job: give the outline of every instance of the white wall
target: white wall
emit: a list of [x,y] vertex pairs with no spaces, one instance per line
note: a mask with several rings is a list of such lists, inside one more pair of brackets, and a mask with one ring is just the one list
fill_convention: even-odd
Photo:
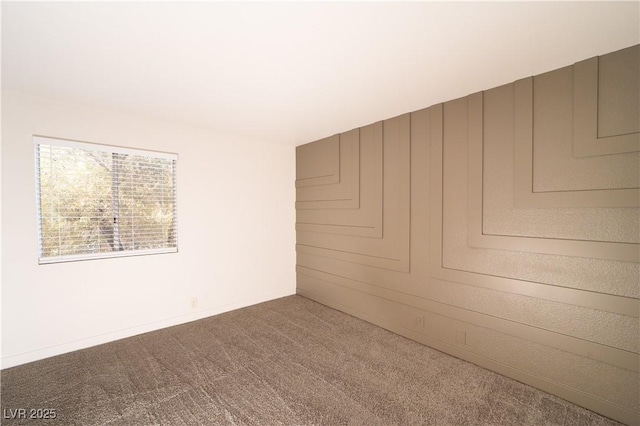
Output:
[[[189,321],[260,302],[295,293],[295,188],[295,149],[289,146],[263,143],[197,129],[14,93],[2,93],[2,323],[2,368]],[[179,253],[45,265],[38,265],[33,134],[92,142],[179,153],[178,182]],[[198,297],[198,309],[191,308],[192,297]]]

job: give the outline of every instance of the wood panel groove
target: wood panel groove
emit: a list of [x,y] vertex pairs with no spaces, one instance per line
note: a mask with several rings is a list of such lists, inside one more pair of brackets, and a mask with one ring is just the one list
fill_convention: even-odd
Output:
[[[360,128],[360,203],[357,209],[341,209],[339,205],[297,204],[297,280],[299,293],[383,326],[401,334],[537,386],[619,420],[640,423],[640,231],[640,156],[633,150],[619,153],[624,134],[640,115],[629,92],[640,83],[624,66],[629,61],[640,61],[639,46],[597,58],[595,84],[591,60]],[[324,200],[339,200],[335,186],[327,185]],[[591,129],[587,139],[576,126],[576,121]],[[317,147],[317,152],[335,152],[335,146]],[[347,176],[350,170],[343,161],[340,176]],[[314,165],[313,170],[327,170],[330,165]],[[573,107],[583,97],[588,105]],[[308,145],[335,143],[325,139]]]
[[[600,64],[601,58],[597,57],[575,64],[573,70],[574,78],[574,123],[573,153],[576,158],[634,152],[640,151],[640,135],[637,128],[631,131],[624,131],[617,134],[601,135],[600,116],[601,80],[602,76]],[[640,74],[640,68],[637,59],[624,61],[622,67],[627,68],[627,72],[636,76]],[[609,58],[626,55],[639,57],[637,51],[640,46],[634,46],[608,55]],[[640,88],[632,82],[628,91],[637,95]],[[636,105],[630,107],[637,111],[638,103],[636,98]],[[584,117],[595,117],[595,120],[585,120]]]
[[298,267],[297,271],[300,277],[307,277],[372,295],[377,297],[431,313],[463,322],[498,331],[518,337],[523,337],[535,342],[551,346],[578,355],[608,363],[615,366],[636,372],[640,371],[638,352],[615,347],[607,344],[573,336],[545,328],[524,323],[511,319],[497,316],[425,298],[412,298],[410,293],[385,290],[363,281],[359,281],[305,267]]
[[552,238],[529,235],[514,235],[491,233],[484,230],[484,195],[483,174],[484,142],[485,136],[483,123],[484,119],[483,113],[484,97],[481,93],[469,97],[469,119],[470,123],[469,138],[469,184],[468,199],[469,207],[468,220],[469,226],[468,241],[470,247],[542,253],[547,254],[570,256],[576,256],[633,262],[640,262],[640,245],[633,243],[610,241],[586,240],[575,238]]
[[[640,305],[637,298],[620,296],[541,283],[513,280],[500,277],[483,276],[479,274],[456,270],[449,270],[448,276],[435,274],[431,275],[431,284],[441,282],[461,284],[474,287],[482,290],[497,291],[502,293],[527,297],[552,302],[562,303],[635,318],[640,317]],[[349,279],[362,280],[359,276],[366,275],[369,283],[377,286],[413,294],[420,297],[431,298],[430,286],[419,285],[429,279],[422,276],[403,276],[402,279],[390,277],[378,271],[374,274],[364,270],[345,267],[335,274]],[[298,265],[306,267],[314,263],[306,256],[315,256],[326,260],[331,263],[323,262],[322,267],[327,271],[337,270],[335,262],[345,263],[346,261],[300,251],[298,255]]]
[[[342,161],[345,175],[354,175],[350,182],[359,186],[353,192],[358,201],[357,205],[346,205],[339,201],[310,201],[302,203],[296,203],[297,213],[296,230],[318,232],[326,228],[327,232],[354,236],[382,238],[382,190],[383,180],[381,171],[383,158],[382,145],[382,131],[381,124],[375,124],[362,129],[348,132],[337,137],[344,143],[340,146],[346,151],[350,146],[353,153],[352,161]],[[340,198],[343,193],[343,187],[333,186],[323,188],[322,196],[329,199]],[[325,139],[316,143],[321,144],[331,143]],[[304,150],[299,151],[296,156],[303,156]],[[331,228],[340,224],[342,228]]]
[[339,177],[338,182],[302,186],[296,189],[296,208],[301,209],[335,208],[344,209],[359,209],[360,197],[360,150],[359,131],[355,130],[338,136],[338,157],[330,160],[339,162],[337,166]]
[[484,355],[468,351],[454,344],[419,333],[401,326],[393,322],[381,319],[367,312],[359,311],[348,304],[342,303],[334,299],[326,297],[307,288],[298,288],[298,294],[314,300],[387,329],[405,337],[471,362],[551,393],[570,401],[575,401],[582,405],[609,417],[616,418],[627,424],[637,424],[637,412],[607,400],[568,386],[560,382],[534,374],[524,369],[514,367],[500,362]]

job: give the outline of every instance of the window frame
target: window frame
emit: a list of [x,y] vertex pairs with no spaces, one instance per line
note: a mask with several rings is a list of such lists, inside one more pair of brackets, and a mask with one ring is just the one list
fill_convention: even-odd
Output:
[[[34,154],[35,177],[36,218],[37,222],[37,238],[38,264],[49,264],[111,258],[139,256],[172,253],[178,253],[178,203],[177,180],[178,154],[160,151],[131,148],[112,145],[85,142],[46,136],[32,135]],[[50,256],[43,256],[43,241],[42,228],[43,220],[41,204],[40,160],[39,149],[41,145],[72,148],[93,151],[105,152],[111,154],[119,154],[141,156],[169,160],[173,160],[173,199],[174,203],[173,212],[173,226],[175,246],[150,249],[139,249],[79,254]]]

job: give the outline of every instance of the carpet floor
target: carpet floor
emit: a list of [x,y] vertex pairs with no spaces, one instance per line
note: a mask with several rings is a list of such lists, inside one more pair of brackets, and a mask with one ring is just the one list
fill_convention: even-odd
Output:
[[[291,296],[208,318],[3,370],[1,376],[2,424],[95,425],[508,425],[614,425],[618,423],[544,392],[425,346],[300,296]],[[31,409],[55,410],[56,419],[32,420],[19,418],[22,407],[29,416]]]

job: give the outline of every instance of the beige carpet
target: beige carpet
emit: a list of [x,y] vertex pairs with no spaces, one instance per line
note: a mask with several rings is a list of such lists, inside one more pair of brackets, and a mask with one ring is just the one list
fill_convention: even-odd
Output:
[[445,354],[299,296],[292,296],[209,318],[4,370],[1,375],[3,418],[20,409],[56,409],[57,419],[43,421],[2,419],[3,424],[91,425],[206,425],[210,424],[267,425],[526,425],[614,425],[618,423],[538,390]]

